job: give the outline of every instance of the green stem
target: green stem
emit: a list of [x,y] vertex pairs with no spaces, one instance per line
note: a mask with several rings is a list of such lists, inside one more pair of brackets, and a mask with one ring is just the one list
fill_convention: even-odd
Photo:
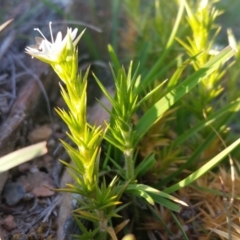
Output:
[[[129,123],[128,129],[127,131],[123,131],[121,132],[125,143],[124,150],[123,152],[124,156],[126,172],[126,180],[130,180],[130,181],[134,180],[134,169],[133,152],[134,150],[132,141],[133,137],[133,134],[132,127]],[[124,129],[124,128],[125,127],[121,128]]]
[[133,180],[134,178],[134,167],[133,154],[133,150],[134,149],[130,148],[124,151],[125,164],[126,170],[126,176],[127,180]]

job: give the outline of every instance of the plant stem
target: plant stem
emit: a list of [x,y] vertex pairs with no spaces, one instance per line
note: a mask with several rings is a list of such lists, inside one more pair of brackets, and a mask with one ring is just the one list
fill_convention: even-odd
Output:
[[126,176],[127,180],[131,180],[134,179],[134,167],[133,154],[133,150],[134,149],[130,148],[124,151],[125,164],[126,170]]
[[128,125],[129,127],[127,131],[122,131],[122,135],[125,141],[125,148],[123,152],[124,156],[126,172],[126,180],[134,180],[134,167],[133,154],[134,150],[132,141],[133,137],[133,135],[132,126]]

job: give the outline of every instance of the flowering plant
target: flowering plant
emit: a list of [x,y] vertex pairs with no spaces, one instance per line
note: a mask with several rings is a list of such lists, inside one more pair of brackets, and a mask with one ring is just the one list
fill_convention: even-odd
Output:
[[[154,204],[160,204],[174,211],[180,211],[180,205],[188,206],[184,202],[168,194],[190,183],[219,161],[240,142],[236,142],[230,146],[220,155],[210,161],[208,167],[204,166],[198,172],[191,175],[163,192],[150,186],[137,183],[138,179],[153,167],[156,161],[152,153],[145,157],[138,164],[136,160],[138,149],[138,144],[149,129],[162,117],[164,113],[203,79],[220,67],[229,57],[233,56],[234,52],[231,48],[224,49],[218,56],[214,57],[181,83],[169,89],[167,93],[146,110],[135,124],[132,120],[134,115],[137,115],[143,104],[161,89],[163,84],[158,85],[144,95],[152,80],[145,78],[143,84],[137,69],[133,72],[133,63],[130,63],[127,71],[121,66],[113,49],[109,45],[109,52],[113,63],[112,72],[116,90],[115,96],[113,98],[95,75],[97,83],[112,105],[112,109],[105,108],[111,116],[106,132],[100,126],[92,126],[87,122],[86,113],[86,91],[89,68],[84,75],[78,72],[78,57],[77,44],[84,31],[77,37],[77,29],[68,28],[67,34],[63,39],[60,31],[54,41],[50,22],[51,43],[46,39],[39,29],[35,29],[43,36],[36,38],[36,45],[25,48],[27,54],[51,65],[64,84],[60,86],[62,96],[68,107],[68,111],[59,108],[55,110],[67,125],[69,129],[68,136],[75,146],[75,148],[63,140],[62,142],[73,163],[63,162],[71,172],[76,183],[68,184],[67,188],[59,190],[79,194],[83,197],[80,201],[81,206],[74,211],[75,216],[93,222],[93,229],[88,230],[77,218],[77,222],[82,232],[81,239],[106,239],[109,234],[113,240],[117,240],[117,234],[129,221],[125,220],[113,229],[112,218],[121,216],[117,213],[129,204],[120,206],[122,194],[126,194],[128,200],[137,207],[136,199],[141,199],[141,205],[145,204],[146,208],[153,209]],[[107,152],[100,169],[100,148],[102,139],[106,140]],[[170,81],[177,81],[186,63],[181,69],[177,69]],[[121,163],[124,158],[124,167]]]
[[65,85],[60,85],[62,96],[68,107],[69,111],[58,108],[56,110],[59,115],[67,125],[69,129],[68,136],[76,146],[76,149],[66,142],[62,140],[63,145],[68,153],[72,161],[70,164],[62,161],[69,169],[75,181],[74,185],[68,184],[67,188],[57,190],[80,194],[84,199],[81,203],[81,207],[74,211],[75,215],[79,216],[95,223],[95,231],[91,232],[87,231],[84,226],[80,223],[80,227],[87,238],[95,236],[104,237],[108,231],[113,236],[113,231],[109,225],[109,221],[112,217],[117,215],[114,209],[116,205],[120,204],[119,199],[126,185],[120,186],[116,188],[118,180],[116,176],[108,185],[104,184],[99,184],[99,170],[100,146],[104,133],[101,127],[90,126],[87,122],[86,113],[86,96],[87,80],[89,69],[84,76],[78,72],[78,52],[76,46],[84,31],[77,37],[77,29],[68,28],[66,36],[62,40],[62,32],[58,33],[55,41],[54,41],[50,22],[50,30],[52,42],[49,42],[39,29],[34,29],[42,34],[42,37],[36,37],[36,45],[32,46],[26,47],[26,53],[44,62],[49,63]]

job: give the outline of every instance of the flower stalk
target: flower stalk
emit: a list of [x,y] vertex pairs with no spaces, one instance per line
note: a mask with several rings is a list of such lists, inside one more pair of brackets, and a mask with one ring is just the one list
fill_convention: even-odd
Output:
[[137,71],[132,74],[132,62],[131,62],[128,69],[127,73],[124,68],[117,69],[117,74],[112,70],[114,80],[116,89],[115,97],[110,96],[107,92],[105,88],[97,78],[95,75],[96,80],[101,89],[109,100],[112,106],[112,111],[107,111],[111,114],[111,119],[108,131],[105,136],[106,140],[122,151],[125,163],[125,179],[128,181],[135,181],[134,151],[135,147],[136,140],[132,122],[132,117],[136,112],[139,106],[138,95],[138,91],[140,79],[140,76],[137,76]]
[[[74,210],[75,216],[86,219],[93,222],[95,229],[94,233],[98,235],[99,239],[104,239],[109,229],[109,222],[113,216],[117,216],[115,210],[115,206],[121,203],[118,201],[126,186],[119,188],[114,187],[117,183],[117,178],[114,178],[108,186],[105,183],[99,186],[99,171],[100,149],[101,142],[104,135],[103,130],[99,127],[89,125],[87,121],[86,111],[87,103],[86,99],[87,81],[89,68],[84,75],[78,72],[78,52],[76,46],[84,31],[77,37],[77,29],[68,28],[66,37],[62,39],[62,32],[58,33],[54,41],[50,23],[51,42],[48,41],[39,29],[35,29],[43,36],[36,38],[36,45],[27,47],[26,53],[50,65],[61,79],[63,84],[60,83],[61,94],[68,107],[68,111],[57,107],[56,111],[68,127],[69,131],[67,134],[76,147],[74,147],[65,141],[61,141],[72,161],[73,165],[63,162],[69,169],[75,181],[74,185],[68,184],[68,188],[57,190],[80,194],[84,198],[79,209]],[[85,229],[85,240],[93,233]],[[82,229],[85,227],[80,224]]]
[[62,33],[58,32],[55,42],[54,41],[50,22],[50,30],[52,42],[48,41],[39,29],[34,29],[42,34],[42,38],[38,37],[36,39],[36,46],[31,46],[26,48],[26,52],[36,58],[51,65],[64,84],[65,85],[60,84],[61,94],[68,107],[69,111],[68,112],[62,109],[58,108],[56,110],[59,115],[68,126],[70,132],[68,134],[69,138],[77,145],[77,150],[74,150],[70,145],[63,141],[62,142],[81,174],[81,175],[77,177],[81,183],[83,188],[90,194],[97,185],[97,179],[98,171],[96,162],[99,159],[102,130],[96,127],[90,128],[88,125],[86,117],[86,95],[88,70],[84,76],[80,73],[78,73],[78,53],[76,46],[84,31],[77,37],[77,29],[68,28],[67,34],[63,40],[62,37]]

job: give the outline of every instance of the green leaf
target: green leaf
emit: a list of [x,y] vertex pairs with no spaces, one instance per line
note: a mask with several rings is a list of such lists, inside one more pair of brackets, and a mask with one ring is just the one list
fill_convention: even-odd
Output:
[[224,63],[231,57],[236,53],[231,47],[228,47],[223,50],[216,56],[207,62],[204,66],[187,78],[187,79],[172,90],[151,107],[143,116],[139,121],[136,127],[136,141],[140,141],[142,137],[161,117],[167,110],[186,94],[194,87],[204,78],[211,74],[214,71],[221,65]]
[[188,240],[188,238],[186,234],[186,230],[185,230],[180,222],[177,218],[174,213],[171,212],[171,215],[178,226],[181,232],[184,239],[187,240]]
[[166,231],[169,237],[174,235],[173,234],[173,232],[172,234],[170,227],[169,229],[168,224],[169,223],[165,222],[164,216],[161,216],[160,211],[157,211],[159,210],[155,208],[150,205],[148,205],[149,210],[152,212],[153,217],[155,217],[160,223],[164,229],[164,231]]
[[[104,94],[110,102],[112,107],[115,108],[116,108],[115,102],[113,97],[112,97],[104,86],[101,82],[96,76],[94,73],[93,75],[98,85]],[[107,109],[106,107],[105,109]]]
[[120,17],[119,17],[121,10],[121,5],[120,5],[122,1],[120,0],[110,1],[109,3],[111,7],[111,36],[112,44],[115,49],[118,47],[120,38],[119,34],[120,24]]
[[155,203],[158,203],[174,211],[179,212],[180,210],[180,206],[168,200],[169,199],[185,206],[189,206],[186,203],[168,194],[165,194],[165,192],[160,191],[149,186],[142,184],[129,184],[126,189],[126,192],[130,192],[134,194],[142,197],[147,200],[147,202],[153,205],[155,201]]
[[[166,186],[168,182],[172,181],[175,178],[184,170],[186,169],[198,159],[202,152],[204,152],[216,138],[216,133],[213,131],[209,131],[209,133],[205,138],[202,144],[199,145],[194,152],[185,163],[181,164],[178,169],[166,177],[167,178],[162,179],[160,183],[159,182],[159,186]],[[216,130],[221,132],[228,124],[231,120],[235,114],[236,109],[235,107],[234,111],[228,112],[223,118],[223,115],[217,123],[216,123],[214,127]]]
[[121,67],[121,66],[118,59],[116,54],[112,46],[110,45],[108,45],[108,49],[110,56],[111,60],[112,60],[115,71],[118,71]]
[[228,154],[236,147],[240,144],[240,138],[237,140],[213,158],[203,166],[193,173],[186,178],[174,185],[164,190],[165,193],[171,193],[176,191],[188,185],[203,175],[207,172],[217,164]]
[[196,133],[205,127],[208,126],[213,123],[223,115],[229,112],[235,112],[239,111],[240,105],[240,99],[238,99],[234,101],[221,108],[219,111],[213,113],[206,119],[200,122],[193,127],[189,129],[189,130],[185,132],[180,136],[173,142],[172,147],[174,147],[178,146],[183,143]]
[[176,86],[181,75],[184,69],[188,66],[189,66],[190,63],[195,60],[198,55],[202,53],[200,53],[188,59],[179,67],[178,68],[174,73],[168,83],[168,89],[172,89]]
[[168,80],[164,80],[163,82],[159,84],[159,85],[149,92],[137,103],[137,107],[138,107],[143,103],[153,96],[156,92],[160,91],[160,90],[167,81]]
[[99,232],[99,228],[94,229],[93,232],[90,228],[90,230],[83,225],[81,221],[82,220],[79,220],[77,216],[74,215],[74,218],[78,226],[81,231],[82,232],[80,236],[78,235],[73,235],[74,239],[88,240],[93,239],[94,239],[95,235]]
[[180,212],[181,208],[179,205],[174,203],[163,197],[162,197],[159,195],[151,193],[148,194],[153,198],[154,202],[164,206],[169,209],[176,212]]
[[118,175],[120,175],[123,179],[125,175],[125,171],[122,166],[119,165],[115,160],[110,157],[107,159],[109,159],[117,170]]
[[165,190],[164,192],[157,189],[151,187],[147,185],[141,184],[131,184],[126,188],[128,189],[132,188],[137,189],[143,191],[145,191],[152,194],[157,195],[162,197],[167,198],[171,200],[181,204],[185,206],[189,206],[186,203],[168,194],[166,194]]
[[72,212],[77,215],[77,214],[80,215],[81,218],[86,219],[93,222],[97,222],[101,220],[100,217],[95,214],[85,211],[84,211],[77,209]]
[[145,199],[149,204],[154,205],[154,201],[152,197],[147,193],[141,190],[134,189],[130,190],[127,189],[126,191],[131,193],[139,197],[141,197]]
[[135,178],[140,177],[144,175],[146,173],[155,165],[156,161],[154,157],[154,154],[150,154],[145,158],[144,158],[136,168],[135,171]]
[[142,86],[144,88],[148,86],[154,81],[160,70],[166,57],[167,57],[174,43],[177,32],[184,12],[184,6],[185,0],[184,0],[180,2],[180,6],[178,9],[178,14],[177,14],[173,29],[172,30],[163,52],[162,52],[161,56],[158,60],[150,70],[147,75],[144,79]]

